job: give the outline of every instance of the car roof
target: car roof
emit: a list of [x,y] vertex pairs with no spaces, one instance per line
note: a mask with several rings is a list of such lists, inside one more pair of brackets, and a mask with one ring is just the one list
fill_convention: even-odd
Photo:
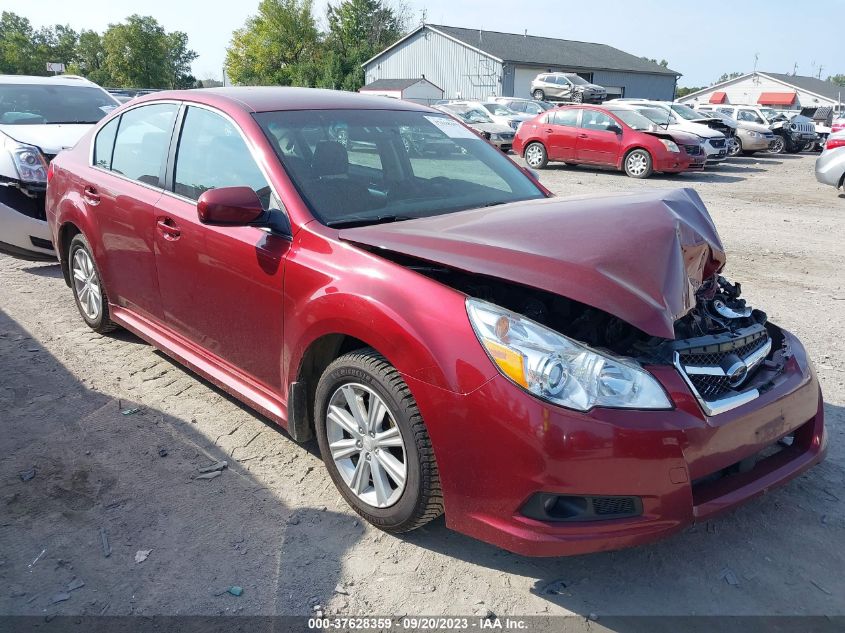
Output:
[[69,86],[77,86],[81,85],[98,87],[98,85],[82,77],[73,75],[40,76],[18,75],[0,75],[0,84],[62,85]]
[[250,112],[258,112],[286,110],[338,109],[404,110],[430,112],[431,108],[406,101],[353,92],[322,89],[275,86],[277,87],[234,87],[163,91],[133,99],[133,105],[148,101],[169,100],[177,100],[188,101],[225,108],[234,108]]

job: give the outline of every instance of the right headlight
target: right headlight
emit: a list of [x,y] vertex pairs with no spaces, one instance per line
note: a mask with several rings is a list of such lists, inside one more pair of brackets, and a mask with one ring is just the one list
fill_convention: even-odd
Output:
[[656,379],[635,362],[592,349],[520,315],[493,304],[468,297],[466,302],[469,319],[480,342],[501,373],[528,392],[559,406],[585,411],[597,406],[615,408],[648,409],[672,409],[672,403]]
[[6,136],[3,140],[3,144],[5,148],[10,154],[14,165],[22,182],[29,183],[41,183],[46,184],[47,180],[47,164],[40,150],[34,146],[18,142]]

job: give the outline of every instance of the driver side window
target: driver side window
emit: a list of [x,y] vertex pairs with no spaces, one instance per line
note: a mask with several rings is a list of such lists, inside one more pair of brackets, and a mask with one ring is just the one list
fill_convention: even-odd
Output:
[[173,191],[194,201],[204,192],[211,189],[235,186],[248,186],[258,194],[266,211],[270,205],[270,189],[269,184],[255,162],[246,144],[237,129],[225,118],[208,110],[191,106],[186,110],[176,157]]

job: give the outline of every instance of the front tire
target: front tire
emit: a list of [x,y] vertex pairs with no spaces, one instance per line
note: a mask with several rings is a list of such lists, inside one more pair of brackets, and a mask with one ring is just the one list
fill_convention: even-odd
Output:
[[538,142],[532,142],[525,148],[524,155],[527,164],[533,169],[542,169],[546,167],[548,163],[548,159],[547,152],[544,146]]
[[653,172],[653,161],[649,152],[643,149],[634,149],[627,154],[623,162],[623,167],[626,174],[630,177],[640,179],[649,178]]
[[734,138],[729,154],[732,158],[744,153],[741,140],[738,138]]
[[404,532],[419,528],[443,513],[443,504],[439,476],[429,436],[416,403],[400,373],[372,348],[367,348],[342,356],[328,366],[317,385],[315,400],[315,424],[319,447],[330,476],[344,499],[364,519],[383,530],[394,533]]
[[71,286],[76,304],[82,318],[90,328],[99,333],[103,334],[115,329],[117,325],[111,321],[107,296],[89,244],[86,238],[80,233],[74,236],[71,240],[68,252],[68,262],[71,280]]
[[775,139],[772,143],[769,149],[769,152],[775,154],[780,154],[784,153],[785,149],[785,141],[782,135],[776,135]]

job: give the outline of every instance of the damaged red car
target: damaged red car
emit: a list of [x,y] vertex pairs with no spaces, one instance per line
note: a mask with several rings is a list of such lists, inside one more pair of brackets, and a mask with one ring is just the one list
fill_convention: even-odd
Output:
[[712,220],[693,190],[646,190],[636,194],[559,199],[486,141],[442,113],[411,103],[339,92],[286,88],[228,88],[154,94],[123,105],[50,165],[46,212],[65,277],[84,321],[98,333],[123,326],[281,425],[297,443],[316,437],[329,474],[346,501],[369,522],[391,533],[412,530],[444,513],[448,527],[525,555],[564,555],[626,547],[652,541],[736,506],[794,477],[822,459],[826,443],[820,386],[801,342],[742,299],[739,285],[722,276],[726,256]]

